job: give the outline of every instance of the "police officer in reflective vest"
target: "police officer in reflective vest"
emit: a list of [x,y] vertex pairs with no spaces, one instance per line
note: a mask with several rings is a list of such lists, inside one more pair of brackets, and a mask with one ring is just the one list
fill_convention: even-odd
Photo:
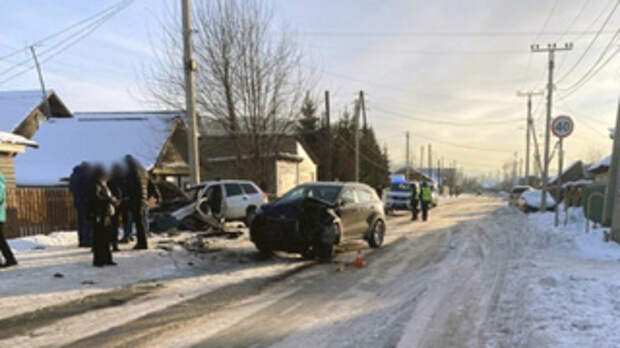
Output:
[[418,218],[418,209],[419,195],[419,191],[417,190],[417,186],[414,182],[411,185],[411,194],[410,205],[412,213],[412,221],[416,221]]
[[428,210],[431,203],[431,188],[427,185],[426,181],[422,183],[421,194],[421,199],[422,217],[423,221],[426,221],[428,217]]

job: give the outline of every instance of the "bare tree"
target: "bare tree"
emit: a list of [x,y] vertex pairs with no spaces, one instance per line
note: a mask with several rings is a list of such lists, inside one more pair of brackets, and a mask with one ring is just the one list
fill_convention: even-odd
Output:
[[[233,140],[236,148],[237,166],[243,176],[253,178],[264,178],[270,169],[263,157],[277,155],[280,142],[283,136],[294,131],[304,93],[310,86],[310,74],[304,74],[301,49],[287,31],[274,25],[273,10],[264,0],[196,0],[194,11],[194,57],[198,65],[196,81],[198,111],[208,121],[200,123],[217,128]],[[163,37],[155,47],[156,63],[147,70],[146,80],[148,91],[159,101],[174,108],[183,108],[184,94],[182,55],[182,34],[179,14],[169,11],[170,17],[163,21]],[[208,156],[209,149],[201,149]]]

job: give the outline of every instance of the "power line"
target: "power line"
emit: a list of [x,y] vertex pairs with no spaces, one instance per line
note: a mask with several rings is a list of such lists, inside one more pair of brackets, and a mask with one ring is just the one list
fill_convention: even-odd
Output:
[[[400,87],[372,81],[361,79],[343,74],[329,71],[322,69],[321,68],[321,72],[325,73],[332,76],[356,82],[364,83],[390,89],[404,93],[411,94],[417,94],[414,92]],[[477,102],[493,103],[506,104],[517,104],[516,102],[508,101],[504,101],[492,99],[474,99],[462,98],[454,97],[454,99],[466,101]]]
[[495,125],[503,125],[517,122],[517,119],[502,121],[475,123],[470,122],[464,123],[455,122],[451,121],[446,121],[434,119],[429,119],[409,116],[402,113],[397,112],[388,110],[380,107],[374,107],[374,108],[385,113],[399,117],[405,119],[435,124],[439,124],[452,126],[465,127],[475,127]]
[[115,4],[86,18],[67,27],[61,30],[44,37],[31,44],[30,44],[23,48],[17,49],[10,53],[4,56],[0,56],[0,60],[4,60],[22,52],[30,46],[38,46],[49,40],[61,35],[79,26],[103,15],[104,14],[124,5],[124,3],[128,3],[125,7],[129,5],[133,0],[121,0]]
[[[93,33],[97,29],[106,22],[131,4],[135,0],[125,0],[123,5],[112,12],[107,14],[103,17],[83,28],[82,27],[82,32],[69,38],[69,41],[59,42],[43,52],[41,55],[45,58],[41,60],[41,64],[49,61],[65,51]],[[24,69],[0,81],[0,85],[1,85],[32,70],[35,66],[33,63]],[[0,75],[6,74],[16,67],[30,63],[30,59],[18,63],[16,66],[0,72]]]
[[[620,1],[616,1],[616,3],[603,23],[597,34],[593,38],[590,42],[586,49],[572,66],[555,83],[560,83],[574,71],[577,66],[582,62],[584,58],[593,46],[613,16],[616,10],[620,4]],[[614,37],[616,37],[617,31]]]
[[[573,35],[595,35],[597,31],[588,30],[574,31],[541,31],[537,32],[527,31],[505,31],[467,32],[449,31],[427,32],[422,31],[418,32],[346,32],[324,31],[304,31],[296,33],[303,36],[327,36],[356,37],[379,36],[414,37],[506,37],[529,36],[535,35],[538,38],[544,36]],[[602,32],[606,34],[610,34],[614,32]]]
[[584,0],[582,6],[575,17],[572,20],[566,30],[560,37],[556,39],[556,41],[561,42],[562,40],[573,27],[574,25],[584,12],[585,8],[590,4],[592,0]]
[[592,66],[588,69],[584,75],[571,85],[565,88],[558,88],[561,90],[567,92],[557,100],[563,100],[574,93],[598,74],[620,51],[620,47],[617,47],[615,51],[604,61],[602,61],[612,47],[617,37],[620,33],[620,29],[617,30],[615,35]]

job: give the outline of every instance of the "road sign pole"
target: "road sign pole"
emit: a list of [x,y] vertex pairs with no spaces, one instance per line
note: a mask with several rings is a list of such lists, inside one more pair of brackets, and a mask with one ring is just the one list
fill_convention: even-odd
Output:
[[[563,149],[563,139],[571,134],[574,129],[574,124],[571,118],[567,116],[562,115],[554,118],[551,124],[551,130],[555,136],[559,138],[558,149],[558,175],[556,180],[556,196],[555,194],[556,202],[554,212],[554,225],[556,228],[559,224],[559,203],[561,202],[562,190],[563,159],[564,154]],[[540,209],[546,212],[546,205]]]
[[564,155],[563,150],[563,138],[560,138],[559,141],[558,172],[558,176],[556,192],[556,198],[555,213],[555,217],[554,222],[556,228],[559,224],[559,204],[561,200],[562,188],[562,182],[563,160]]

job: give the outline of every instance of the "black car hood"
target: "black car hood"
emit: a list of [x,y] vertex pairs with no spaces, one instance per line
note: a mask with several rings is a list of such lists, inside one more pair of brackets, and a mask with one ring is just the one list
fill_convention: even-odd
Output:
[[334,204],[318,199],[310,197],[301,198],[284,202],[282,201],[276,201],[272,203],[261,206],[262,215],[274,218],[287,219],[299,219],[304,210],[308,205],[317,206],[317,205],[329,208],[335,208]]

